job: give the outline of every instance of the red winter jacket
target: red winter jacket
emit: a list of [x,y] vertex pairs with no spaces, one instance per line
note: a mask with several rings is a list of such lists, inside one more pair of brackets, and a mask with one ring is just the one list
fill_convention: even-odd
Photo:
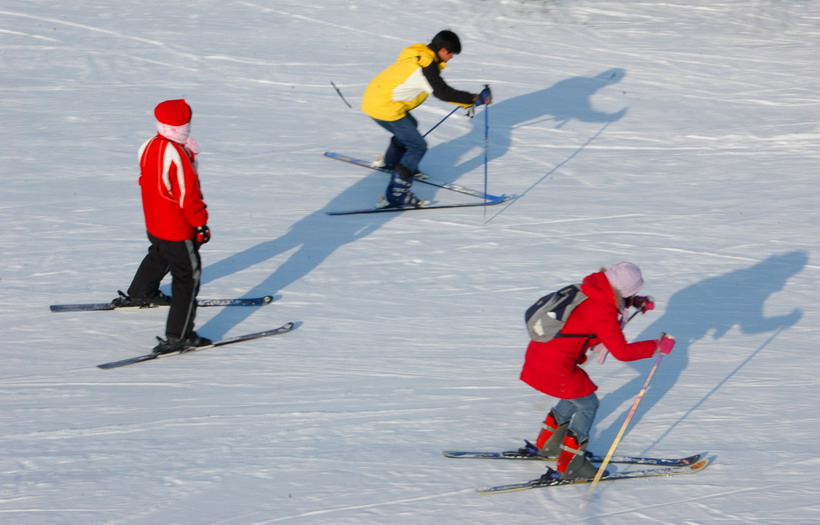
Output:
[[157,134],[140,148],[140,159],[141,175],[139,181],[141,187],[143,208],[147,230],[150,234],[164,240],[177,241],[195,238],[195,228],[207,224],[208,214],[200,189],[198,177],[191,153],[181,145]]
[[627,343],[624,337],[619,320],[618,298],[604,272],[596,272],[584,278],[581,290],[588,298],[576,307],[567,320],[561,332],[565,334],[595,334],[595,338],[555,338],[547,342],[531,341],[527,349],[520,379],[537,390],[554,397],[565,399],[574,399],[588,395],[596,391],[597,387],[579,365],[586,360],[586,350],[602,342],[616,359],[623,361],[631,361],[650,357],[655,353],[657,345],[655,340]]

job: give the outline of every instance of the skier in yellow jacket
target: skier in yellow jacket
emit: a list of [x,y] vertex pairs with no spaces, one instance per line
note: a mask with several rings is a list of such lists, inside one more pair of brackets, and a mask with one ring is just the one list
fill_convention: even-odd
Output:
[[415,44],[402,50],[396,62],[374,77],[365,90],[361,107],[362,111],[393,135],[383,160],[385,168],[392,171],[391,180],[386,191],[386,197],[377,202],[376,207],[419,207],[422,203],[410,190],[420,162],[427,150],[427,144],[417,128],[417,121],[409,112],[424,102],[431,92],[436,98],[466,107],[488,104],[492,101],[491,91],[486,87],[479,95],[451,88],[440,76],[448,61],[461,52],[461,45],[458,36],[448,29],[438,33],[429,44]]

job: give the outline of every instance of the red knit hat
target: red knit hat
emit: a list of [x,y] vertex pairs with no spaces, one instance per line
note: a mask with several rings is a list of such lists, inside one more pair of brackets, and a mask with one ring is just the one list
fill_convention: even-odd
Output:
[[190,107],[183,98],[175,100],[169,100],[162,102],[156,106],[154,113],[157,120],[161,123],[172,126],[181,126],[187,124],[191,121],[192,111]]

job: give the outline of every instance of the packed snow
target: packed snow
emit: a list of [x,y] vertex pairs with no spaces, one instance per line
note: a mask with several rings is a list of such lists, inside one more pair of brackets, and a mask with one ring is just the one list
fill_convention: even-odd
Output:
[[[793,0],[638,2],[607,0],[390,0],[61,2],[54,0],[5,0],[0,8],[0,90],[3,191],[0,195],[0,522],[7,524],[255,524],[804,523],[820,521],[816,347],[820,336],[817,167],[820,163],[820,2]],[[534,437],[553,400],[517,380],[527,345],[522,312],[539,296],[623,259],[640,265],[658,308],[626,326],[630,340],[654,338],[663,330],[677,336],[678,346],[661,364],[617,452],[670,457],[706,452],[713,463],[697,475],[601,483],[584,507],[585,484],[487,496],[473,489],[537,478],[546,469],[543,463],[446,459],[441,450],[509,450]],[[196,329],[209,338],[223,338],[299,321],[291,334],[106,371],[95,365],[146,353],[163,330],[167,309],[52,314],[50,304],[108,301],[127,286],[147,247],[139,195],[137,147],[154,133],[153,107],[162,100],[185,97],[194,109],[193,134],[201,145],[200,174],[214,239],[203,247],[204,279],[200,297],[278,296],[274,304],[257,308],[200,309]],[[332,217],[325,212],[370,206],[386,188],[385,175],[322,157],[326,150],[372,159],[386,147],[388,135],[358,110],[363,88],[409,44],[424,42],[446,27],[459,33],[464,48],[443,74],[452,86],[474,92],[489,83],[496,101],[470,119],[460,110],[432,132],[422,171],[477,189],[487,189],[518,197],[496,207]],[[654,360],[623,363],[587,364],[602,403],[589,448],[602,455],[609,449]],[[452,106],[433,99],[414,112],[424,132],[445,117]],[[441,203],[470,202],[472,197],[416,183],[417,195]]]

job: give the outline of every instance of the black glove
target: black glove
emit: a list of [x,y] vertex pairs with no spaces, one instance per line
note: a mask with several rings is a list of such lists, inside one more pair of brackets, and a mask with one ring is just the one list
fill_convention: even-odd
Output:
[[639,310],[644,313],[655,309],[654,299],[650,296],[637,296],[637,295],[627,299],[627,305],[635,308]]
[[211,233],[209,228],[207,224],[196,228],[196,239],[197,243],[201,245],[207,243],[211,238]]
[[485,87],[477,96],[477,98],[474,104],[476,107],[480,106],[484,104],[490,104],[492,101],[492,93],[490,87],[486,84]]

